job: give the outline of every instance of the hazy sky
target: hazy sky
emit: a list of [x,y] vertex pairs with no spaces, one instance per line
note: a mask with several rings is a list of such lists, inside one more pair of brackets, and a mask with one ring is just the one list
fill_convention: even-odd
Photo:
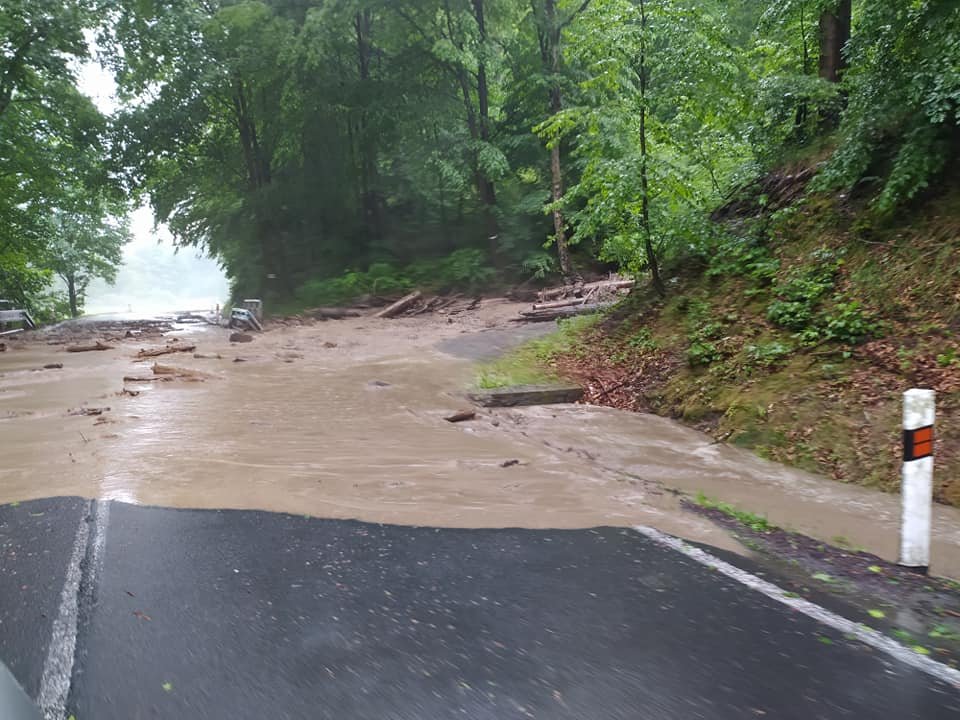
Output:
[[[132,242],[124,248],[124,262],[113,287],[99,280],[92,282],[88,290],[85,310],[88,314],[131,311],[138,313],[152,313],[209,308],[228,299],[229,291],[227,280],[216,262],[192,248],[184,248],[177,253],[164,226],[154,229],[154,219],[149,207],[141,207],[131,215]],[[79,70],[79,88],[91,98],[103,112],[112,112],[116,107],[113,78],[98,64],[89,62]]]

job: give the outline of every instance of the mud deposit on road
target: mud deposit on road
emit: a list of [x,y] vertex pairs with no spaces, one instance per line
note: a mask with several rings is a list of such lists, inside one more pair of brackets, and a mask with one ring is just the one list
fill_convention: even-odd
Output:
[[[644,524],[728,550],[741,547],[709,519],[682,510],[677,490],[707,494],[768,515],[776,523],[826,540],[837,534],[886,558],[895,555],[898,499],[776,466],[661,418],[581,405],[480,412],[475,420],[454,425],[442,418],[469,405],[461,393],[473,378],[472,361],[523,339],[527,333],[509,322],[520,305],[486,300],[478,311],[451,318],[439,314],[383,321],[364,317],[268,330],[249,343],[231,344],[228,330],[196,325],[162,337],[119,339],[111,350],[73,354],[41,340],[13,340],[0,356],[0,429],[4,450],[0,476],[0,503],[57,495],[79,495],[174,507],[263,509],[326,517],[429,526],[563,528]],[[960,510],[937,508],[936,570],[960,576]],[[173,353],[145,361],[135,360],[138,350],[163,347],[173,339],[196,346],[195,353]],[[187,372],[151,381],[153,362]],[[83,407],[105,409],[99,415],[69,414]],[[62,369],[39,369],[60,362]]]

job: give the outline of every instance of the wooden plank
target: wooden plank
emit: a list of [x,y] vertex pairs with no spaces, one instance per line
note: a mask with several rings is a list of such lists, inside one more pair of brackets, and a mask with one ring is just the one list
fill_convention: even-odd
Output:
[[391,318],[404,310],[420,298],[423,294],[418,290],[412,292],[375,314],[376,318]]
[[573,403],[582,399],[583,391],[582,387],[571,385],[522,385],[474,392],[467,395],[471,400],[484,407],[507,407],[567,403]]

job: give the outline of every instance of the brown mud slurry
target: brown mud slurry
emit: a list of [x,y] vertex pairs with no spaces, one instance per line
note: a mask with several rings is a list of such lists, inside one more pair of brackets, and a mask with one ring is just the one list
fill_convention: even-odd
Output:
[[[452,425],[443,418],[469,406],[462,393],[475,375],[470,357],[526,331],[509,323],[521,305],[490,300],[470,314],[393,319],[354,318],[271,330],[244,344],[230,344],[226,330],[201,325],[160,338],[121,340],[109,351],[69,353],[40,339],[11,341],[0,357],[0,437],[4,451],[0,474],[0,503],[57,495],[76,495],[174,507],[260,509],[326,517],[429,526],[563,528],[646,524],[683,537],[731,550],[743,548],[709,518],[683,510],[678,492],[701,493],[766,516],[774,523],[829,543],[837,536],[887,559],[896,559],[899,498],[834,482],[759,459],[664,418],[590,406],[558,406],[477,412],[477,419]],[[934,571],[960,577],[960,509],[937,507],[935,513]],[[154,360],[136,361],[139,349],[161,347],[177,334],[197,352],[165,355],[161,364],[197,374],[160,375],[152,382]],[[69,413],[83,407],[111,408],[96,416]],[[50,363],[63,363],[63,369],[37,370]]]

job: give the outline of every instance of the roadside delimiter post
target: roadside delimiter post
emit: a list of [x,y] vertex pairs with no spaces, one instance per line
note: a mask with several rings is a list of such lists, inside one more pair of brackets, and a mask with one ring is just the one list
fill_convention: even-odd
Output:
[[933,479],[933,452],[935,405],[935,394],[933,390],[912,389],[904,392],[903,415],[902,518],[901,526],[900,565],[925,573],[929,567],[930,555]]

